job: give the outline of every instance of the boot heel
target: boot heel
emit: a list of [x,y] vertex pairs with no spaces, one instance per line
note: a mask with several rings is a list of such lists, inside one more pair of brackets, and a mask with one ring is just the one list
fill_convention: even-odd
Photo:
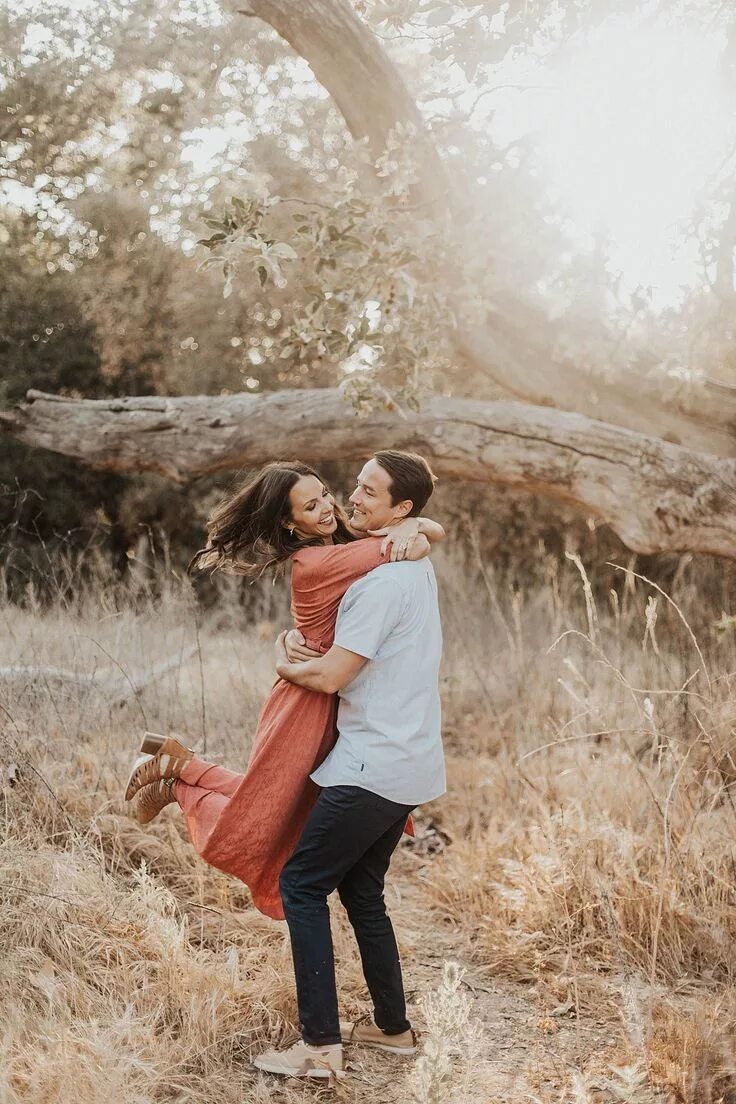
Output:
[[142,753],[129,778],[125,792],[125,799],[129,800],[144,786],[167,779],[177,779],[188,762],[193,758],[194,752],[172,736],[165,737],[156,733],[146,732],[140,749]]
[[144,753],[151,755],[155,755],[160,749],[167,737],[159,734],[146,731],[140,746],[139,750]]

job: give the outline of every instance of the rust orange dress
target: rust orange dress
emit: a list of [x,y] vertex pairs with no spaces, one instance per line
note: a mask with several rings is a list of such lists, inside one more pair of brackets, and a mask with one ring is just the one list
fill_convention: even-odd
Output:
[[[242,880],[250,889],[255,907],[275,920],[284,918],[278,883],[281,870],[292,853],[321,789],[308,776],[324,759],[336,741],[337,696],[309,690],[280,679],[274,684],[259,718],[246,773],[241,775],[195,757],[185,767],[173,790],[184,813],[194,847],[209,864]],[[388,560],[380,553],[381,539],[367,537],[348,544],[306,547],[292,556],[292,615],[308,646],[325,654],[333,644],[339,602],[352,583]],[[409,817],[405,831],[415,834]]]

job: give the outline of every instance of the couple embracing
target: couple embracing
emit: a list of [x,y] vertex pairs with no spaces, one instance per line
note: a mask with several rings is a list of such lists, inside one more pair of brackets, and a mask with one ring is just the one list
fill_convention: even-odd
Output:
[[[272,462],[214,512],[208,524],[208,544],[193,559],[191,569],[220,570],[252,577],[291,564],[293,630],[281,633],[276,644],[276,682],[260,715],[246,772],[240,775],[203,760],[176,740],[147,733],[127,785],[126,800],[137,796],[136,813],[142,824],[152,820],[168,804],[177,801],[185,816],[193,846],[208,863],[242,880],[250,888],[255,906],[266,915],[288,921],[302,1039],[286,1050],[272,1050],[254,1059],[258,1069],[291,1076],[324,1077],[343,1074],[342,1042],[357,1042],[405,1055],[416,1052],[415,1036],[407,1019],[401,968],[394,932],[383,901],[384,877],[403,832],[413,833],[411,810],[445,792],[438,678],[442,641],[435,577],[428,557],[433,543],[445,537],[441,525],[421,515],[436,482],[426,461],[416,454],[388,450],[375,453],[359,473],[349,521],[316,471],[298,462]],[[353,928],[374,1010],[373,1023],[340,1023],[327,896],[336,889]]]

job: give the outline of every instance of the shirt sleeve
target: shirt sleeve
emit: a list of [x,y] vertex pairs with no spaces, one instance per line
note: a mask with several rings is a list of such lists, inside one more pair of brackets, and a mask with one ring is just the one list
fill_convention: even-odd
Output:
[[383,572],[370,576],[370,585],[360,584],[347,593],[339,614],[335,639],[336,645],[371,660],[375,657],[383,643],[398,623],[402,615],[404,595],[401,589],[393,579],[382,577]]
[[293,558],[297,587],[306,590],[329,587],[341,595],[356,581],[377,567],[390,561],[390,553],[381,554],[382,538],[364,538],[342,545],[307,548],[296,553]]

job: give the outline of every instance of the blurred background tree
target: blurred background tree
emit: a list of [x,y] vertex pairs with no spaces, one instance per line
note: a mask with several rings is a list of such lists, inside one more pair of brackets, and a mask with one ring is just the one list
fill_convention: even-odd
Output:
[[[344,384],[356,402],[391,401],[410,410],[430,392],[492,399],[500,396],[497,350],[480,359],[458,355],[457,335],[488,324],[499,334],[526,334],[554,389],[555,371],[567,364],[582,372],[593,407],[597,389],[613,379],[644,380],[655,373],[665,395],[696,387],[706,375],[734,385],[734,130],[722,123],[718,163],[703,162],[703,187],[684,204],[677,234],[697,255],[678,296],[638,279],[636,265],[622,270],[614,226],[575,225],[570,196],[554,185],[544,139],[511,102],[575,93],[573,61],[606,25],[647,36],[688,34],[717,46],[717,76],[724,99],[733,91],[736,23],[730,10],[712,2],[681,2],[655,14],[633,0],[488,4],[438,0],[359,0],[353,9],[411,90],[435,152],[437,176],[429,180],[410,125],[393,127],[382,151],[352,139],[344,116],[305,63],[265,22],[205,0],[141,0],[106,5],[26,2],[4,6],[0,18],[6,50],[0,65],[0,179],[2,275],[0,279],[0,398],[11,406],[31,388],[83,396],[211,394]],[[202,519],[222,479],[176,490],[157,478],[99,475],[62,458],[3,441],[0,459],[0,527],[21,588],[48,556],[95,546],[121,568],[141,540],[173,544],[180,563],[201,534]],[[574,523],[583,540],[585,519],[527,500],[529,546]],[[515,496],[476,488],[472,494],[501,518]],[[697,72],[679,76],[686,93]]]

